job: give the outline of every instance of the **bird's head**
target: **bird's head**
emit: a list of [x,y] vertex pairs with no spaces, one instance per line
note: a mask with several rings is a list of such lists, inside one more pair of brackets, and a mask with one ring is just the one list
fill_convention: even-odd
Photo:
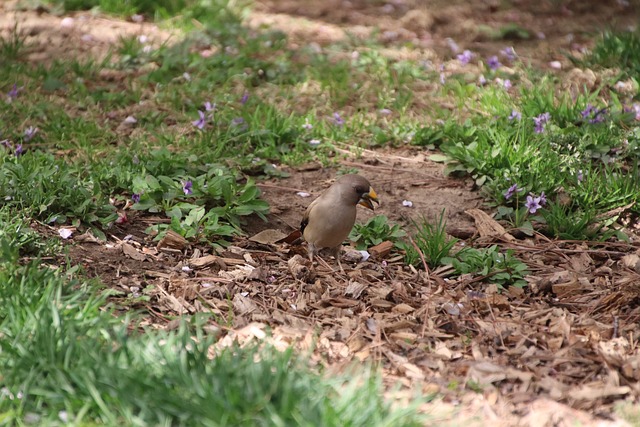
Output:
[[338,181],[340,185],[344,185],[350,188],[348,197],[350,197],[354,204],[363,206],[369,209],[374,210],[373,202],[380,204],[377,193],[374,190],[367,179],[359,175],[350,174],[342,176]]

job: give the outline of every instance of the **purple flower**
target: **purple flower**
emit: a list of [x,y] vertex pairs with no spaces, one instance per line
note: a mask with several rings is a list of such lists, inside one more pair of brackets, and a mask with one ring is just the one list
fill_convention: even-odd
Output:
[[512,84],[510,80],[509,79],[505,79],[502,83],[503,88],[507,90],[511,88],[512,86]]
[[512,62],[516,60],[517,59],[517,55],[513,47],[507,47],[500,51],[502,55],[506,57],[508,61]]
[[522,115],[521,114],[521,113],[514,109],[508,117],[508,118],[510,121],[517,120],[521,120]]
[[490,69],[495,71],[496,70],[501,67],[502,64],[499,61],[498,57],[494,55],[494,56],[489,57],[487,60],[487,65]]
[[487,82],[487,81],[484,75],[480,75],[478,79],[478,84],[479,82],[480,86],[484,86]]
[[533,118],[535,125],[535,131],[536,133],[540,133],[544,132],[546,123],[551,119],[550,113],[546,112],[545,112],[536,117]]
[[185,195],[189,195],[192,194],[192,181],[188,180],[190,181],[187,181],[183,182],[183,191]]
[[131,197],[131,198],[134,203],[138,203],[140,200],[140,194],[138,193],[133,193]]
[[199,129],[203,129],[206,124],[206,117],[204,112],[198,109],[199,119],[191,122],[191,123]]
[[577,178],[578,182],[582,182],[584,179],[584,177],[583,170],[579,170],[577,174]]
[[32,126],[29,126],[24,132],[24,140],[25,142],[29,142],[35,136],[39,129]]
[[543,190],[540,195],[539,199],[541,206],[545,206],[547,203],[547,199],[545,194]]
[[11,90],[7,93],[8,98],[8,102],[10,102],[18,97],[19,91],[22,90],[22,87],[17,87],[17,84],[14,83]]
[[216,105],[214,102],[212,105],[212,103],[208,101],[204,103],[205,112],[206,111],[212,111],[216,109]]
[[248,100],[249,96],[248,92],[244,92],[244,93],[240,101],[241,105],[245,105]]
[[0,141],[0,145],[8,149],[11,149],[12,147],[11,142],[7,139],[3,139],[5,140]]
[[17,157],[21,156],[23,153],[23,148],[22,144],[17,144],[15,149],[14,151],[14,155]]
[[542,206],[540,202],[541,202],[541,197],[535,197],[535,195],[529,194],[526,199],[525,207],[526,207],[531,214],[535,214]]
[[305,122],[302,126],[304,129],[309,130],[313,128],[313,125],[310,123],[309,122],[307,117],[305,120]]
[[587,104],[586,108],[581,112],[581,114],[582,118],[586,119],[587,118],[592,114],[595,109],[591,104]]
[[474,55],[470,50],[464,50],[463,53],[457,55],[457,59],[461,62],[462,65],[466,65],[473,59]]
[[245,122],[244,118],[240,117],[237,117],[231,120],[231,126],[238,127],[240,128],[238,129],[244,130],[248,128],[248,126]]
[[604,114],[606,111],[606,109],[599,109],[595,107],[588,103],[586,107],[581,113],[582,118],[588,120],[589,123],[593,124],[598,123],[604,121]]
[[390,109],[384,108],[382,109],[381,109],[377,112],[382,116],[388,116],[392,114],[392,111]]
[[517,184],[513,184],[512,186],[507,189],[504,193],[504,197],[508,200],[514,196],[517,192],[521,191],[521,189],[519,189]]
[[333,121],[336,126],[343,126],[345,122],[345,120],[341,117],[339,113],[335,112],[333,115]]

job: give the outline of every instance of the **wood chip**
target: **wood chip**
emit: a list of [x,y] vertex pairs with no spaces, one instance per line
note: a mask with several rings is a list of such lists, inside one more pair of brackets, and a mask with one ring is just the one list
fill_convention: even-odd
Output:
[[138,261],[142,261],[146,259],[146,255],[136,249],[131,245],[127,243],[123,243],[121,246],[122,250],[123,253],[129,257],[133,259]]
[[488,237],[509,242],[512,242],[516,240],[512,235],[508,234],[506,230],[485,212],[478,209],[471,209],[464,212],[472,217],[475,221],[476,226],[481,237]]
[[377,259],[382,259],[387,257],[390,253],[394,245],[391,241],[385,241],[381,243],[370,248],[368,251],[373,258]]
[[159,249],[166,248],[175,249],[180,251],[186,248],[189,244],[187,240],[182,236],[172,230],[168,230],[164,237],[158,242],[157,247]]

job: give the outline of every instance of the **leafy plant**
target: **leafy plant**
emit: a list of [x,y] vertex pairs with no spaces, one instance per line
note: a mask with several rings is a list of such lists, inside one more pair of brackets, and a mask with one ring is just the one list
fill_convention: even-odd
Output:
[[363,250],[381,243],[385,241],[390,241],[396,244],[400,238],[406,236],[406,233],[402,230],[398,224],[391,224],[388,218],[384,215],[378,215],[368,220],[365,224],[356,224],[349,235],[349,239],[356,243],[357,250]]
[[449,255],[452,248],[458,241],[458,239],[449,237],[446,232],[446,223],[444,219],[445,212],[444,208],[435,223],[431,223],[424,216],[418,221],[412,220],[416,232],[412,235],[413,245],[410,241],[404,240],[399,245],[405,252],[405,263],[418,266],[422,263],[421,259],[420,252],[424,255],[425,261],[429,267],[433,268],[441,264],[443,259]]
[[473,248],[466,248],[460,251],[453,257],[443,258],[442,263],[447,264],[451,264],[457,274],[471,274],[487,276],[486,281],[497,284],[501,288],[508,286],[524,287],[527,283],[523,278],[529,273],[527,265],[515,257],[511,249],[501,253],[497,245],[490,246],[492,247],[479,249]]
[[27,218],[22,217],[22,213],[5,206],[0,209],[0,240],[6,241],[10,247],[14,248],[18,251],[20,256],[52,256],[60,253],[62,248],[59,240],[47,239],[29,226],[29,222]]
[[[192,179],[188,177],[177,178],[149,175],[136,177],[133,181],[133,191],[139,199],[133,209],[154,212],[162,212],[172,219],[171,226],[161,224],[152,226],[148,231],[163,232],[170,228],[187,238],[196,237],[207,240],[214,236],[222,236],[227,237],[241,233],[240,224],[240,217],[255,214],[264,219],[268,209],[268,204],[259,198],[259,190],[251,179],[244,184],[239,184],[229,170],[213,165],[207,172]],[[165,233],[161,233],[157,238],[161,238]]]
[[106,195],[102,194],[100,188],[90,180],[83,178],[78,171],[50,155],[38,151],[26,153],[18,157],[6,154],[0,166],[0,204],[25,210],[26,213],[47,222],[65,223],[69,220],[76,226],[83,225],[92,226],[97,235],[103,235],[96,225],[106,226],[117,218],[114,207],[110,203]]

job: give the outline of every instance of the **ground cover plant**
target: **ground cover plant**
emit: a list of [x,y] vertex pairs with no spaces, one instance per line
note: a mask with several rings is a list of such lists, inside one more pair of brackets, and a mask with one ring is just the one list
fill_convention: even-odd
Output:
[[[409,425],[472,422],[475,405],[486,405],[508,424],[521,417],[578,416],[586,425],[597,415],[633,417],[637,395],[637,302],[638,132],[638,85],[634,78],[636,33],[613,31],[585,36],[552,58],[530,46],[537,22],[500,26],[517,10],[507,4],[496,12],[493,30],[477,25],[476,41],[437,27],[448,6],[431,22],[435,45],[423,31],[430,15],[409,1],[376,5],[357,1],[346,9],[282,2],[53,0],[39,3],[43,17],[30,5],[7,4],[0,41],[0,208],[4,313],[1,320],[2,416],[6,423],[141,425]],[[297,226],[306,206],[336,175],[355,172],[368,176],[383,200],[379,213],[364,213],[350,236],[352,246],[371,258],[351,263],[344,276],[318,264],[313,275],[289,262],[305,249],[279,240]],[[586,13],[625,15],[623,6]],[[373,371],[338,369],[364,361]],[[460,398],[467,413],[455,413],[449,403]],[[434,421],[432,398],[446,413]],[[550,16],[561,21],[562,14],[548,4]],[[548,38],[565,40],[549,26]],[[113,27],[101,30],[98,19],[106,19]],[[471,13],[478,6],[455,4]],[[390,241],[387,253],[374,249]]]

